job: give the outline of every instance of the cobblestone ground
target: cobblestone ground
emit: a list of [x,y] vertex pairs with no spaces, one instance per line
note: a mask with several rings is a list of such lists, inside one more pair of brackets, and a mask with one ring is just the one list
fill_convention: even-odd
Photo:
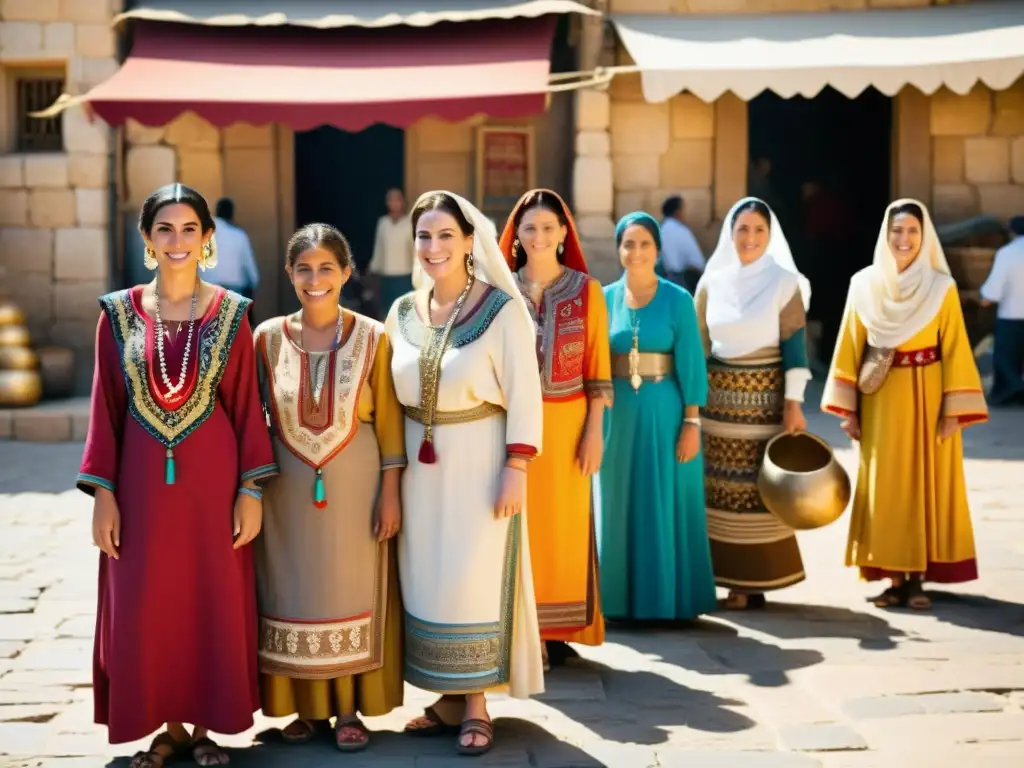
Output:
[[[934,593],[935,609],[929,613],[877,610],[864,601],[874,590],[841,566],[846,522],[800,536],[809,580],[775,597],[766,611],[746,614],[721,612],[691,625],[610,631],[608,644],[548,676],[548,693],[531,702],[495,699],[496,749],[474,764],[492,766],[664,768],[900,768],[911,766],[1001,768],[1024,766],[1024,564],[1024,412],[996,412],[991,424],[967,432],[967,470],[983,578],[975,583]],[[0,766],[69,768],[128,764],[124,757],[142,745],[107,746],[104,731],[92,724],[90,673],[97,554],[89,541],[90,502],[70,487],[82,446],[78,444],[45,445],[0,443]],[[376,732],[372,750],[362,755],[339,755],[328,743],[291,748],[253,741],[263,729],[285,722],[262,719],[250,733],[220,739],[232,749],[233,766],[315,768],[327,765],[430,768],[462,764],[449,741],[416,743],[394,732],[431,697],[410,688],[404,709],[367,722]],[[812,415],[812,429],[832,441],[848,468],[856,456],[830,418]]]

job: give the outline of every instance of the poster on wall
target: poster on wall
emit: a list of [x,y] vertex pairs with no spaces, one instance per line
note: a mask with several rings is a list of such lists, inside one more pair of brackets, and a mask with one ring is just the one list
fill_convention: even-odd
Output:
[[478,131],[476,159],[476,204],[482,212],[502,223],[522,194],[535,186],[534,139],[532,127],[479,127]]

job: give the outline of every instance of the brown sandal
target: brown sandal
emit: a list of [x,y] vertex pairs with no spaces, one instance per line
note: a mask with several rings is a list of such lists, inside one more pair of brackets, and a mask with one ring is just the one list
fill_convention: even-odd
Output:
[[907,604],[907,582],[904,582],[897,586],[891,586],[875,597],[871,598],[871,601],[875,607],[884,608],[905,607]]
[[[295,745],[305,744],[311,741],[314,737],[318,735],[319,730],[316,722],[300,718],[298,718],[280,731],[282,740],[288,744]],[[297,724],[301,724],[305,730],[300,734],[289,734],[288,729]]]
[[[403,732],[407,735],[419,738],[430,738],[459,733],[460,725],[445,723],[433,706],[429,706],[424,709],[423,715],[407,723]],[[428,720],[432,725],[417,727],[412,724],[422,719]]]
[[[166,731],[157,735],[152,741],[147,751],[137,752],[131,759],[130,768],[160,768],[182,758],[190,746],[190,740],[176,741],[170,733]],[[166,747],[170,749],[170,754],[165,755],[157,750],[158,747]]]
[[[357,716],[353,715],[344,718],[339,717],[336,722],[334,730],[336,747],[341,751],[347,753],[363,751],[368,746],[370,738],[370,732]],[[361,733],[361,739],[357,741],[341,741],[341,735],[342,731],[347,728]]]
[[910,582],[908,587],[906,601],[906,606],[913,610],[930,610],[932,606],[932,602],[929,596],[923,590],[921,581],[915,579]]
[[[226,762],[220,759],[220,757],[227,757],[227,754],[218,744],[208,737],[205,736],[195,740],[191,744],[191,748],[192,758],[195,763],[200,766],[225,765],[230,764],[230,758]],[[218,754],[218,761],[214,763],[202,762],[201,759],[211,757]],[[201,750],[206,750],[198,755]]]
[[[489,752],[493,745],[493,726],[489,720],[470,718],[462,722],[457,743],[458,754],[470,756],[479,756]],[[461,740],[468,735],[480,735],[486,739],[486,743],[482,745],[464,745]]]

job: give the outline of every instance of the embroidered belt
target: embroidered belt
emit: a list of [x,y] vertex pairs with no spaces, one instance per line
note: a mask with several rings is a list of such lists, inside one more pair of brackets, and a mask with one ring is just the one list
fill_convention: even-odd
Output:
[[[644,380],[652,380],[656,382],[675,375],[674,360],[674,355],[663,353],[640,353],[637,372]],[[613,354],[612,359],[612,372],[614,378],[631,378],[631,372],[628,354]]]
[[940,361],[941,358],[939,346],[932,346],[916,350],[904,351],[896,351],[893,359],[892,366],[897,367],[922,367],[930,365]]
[[[484,419],[497,414],[504,413],[505,409],[498,405],[486,402],[475,407],[461,411],[435,411],[433,415],[433,424],[437,425],[465,423]],[[417,423],[425,424],[427,420],[427,412],[426,408],[406,406],[404,410],[406,416]]]

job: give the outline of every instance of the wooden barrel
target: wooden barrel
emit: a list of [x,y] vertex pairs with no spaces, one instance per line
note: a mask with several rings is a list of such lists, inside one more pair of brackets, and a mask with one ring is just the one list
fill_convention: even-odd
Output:
[[991,270],[996,250],[992,248],[978,247],[950,247],[945,250],[946,257],[953,277],[961,290],[978,290],[987,278]]

